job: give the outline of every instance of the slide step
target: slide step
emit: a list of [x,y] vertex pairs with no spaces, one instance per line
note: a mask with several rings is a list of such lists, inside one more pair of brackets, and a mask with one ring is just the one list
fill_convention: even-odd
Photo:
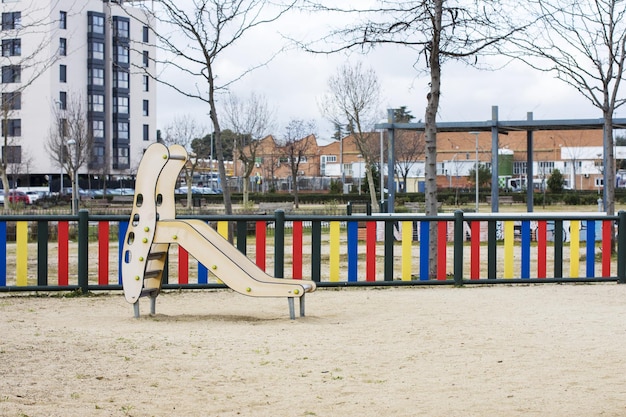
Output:
[[144,275],[144,279],[151,279],[158,278],[162,272],[162,270],[153,270],[149,271],[146,271]]
[[150,252],[147,257],[148,260],[158,260],[166,256],[167,252]]

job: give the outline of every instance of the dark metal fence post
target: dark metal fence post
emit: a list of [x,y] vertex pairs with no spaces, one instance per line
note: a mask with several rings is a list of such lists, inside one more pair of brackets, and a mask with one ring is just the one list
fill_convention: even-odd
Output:
[[88,283],[89,261],[88,257],[89,235],[89,210],[81,209],[78,214],[79,219],[78,222],[78,284],[83,294],[88,294]]
[[48,285],[48,265],[49,261],[48,256],[48,242],[49,236],[48,225],[48,221],[42,220],[37,222],[37,239],[38,243],[37,258],[38,269],[37,276],[37,285],[42,286]]
[[626,284],[626,211],[618,211],[618,235],[617,258],[618,261],[617,265],[617,269],[618,283],[622,284]]
[[457,210],[454,214],[454,261],[454,277],[455,285],[459,286],[463,285],[463,233],[463,221],[464,223],[463,211]]
[[285,214],[284,210],[275,210],[275,238],[274,245],[275,255],[274,276],[278,278],[284,278],[284,251],[285,229]]

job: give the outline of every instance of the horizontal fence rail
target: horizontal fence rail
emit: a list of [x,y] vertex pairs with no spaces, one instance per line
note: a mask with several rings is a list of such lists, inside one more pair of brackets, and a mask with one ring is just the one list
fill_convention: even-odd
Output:
[[[234,226],[235,246],[254,261],[258,267],[277,277],[314,280],[321,286],[453,285],[507,283],[626,281],[626,212],[611,217],[602,213],[542,214],[536,213],[500,214],[455,213],[430,216],[415,214],[385,214],[338,216],[287,215],[279,209],[273,215],[179,216],[180,219],[200,219],[215,227],[222,236],[227,237],[229,222]],[[0,291],[88,291],[121,289],[121,251],[129,217],[117,215],[92,215],[85,209],[77,215],[0,215],[0,247],[4,247],[4,256],[0,256]],[[163,288],[220,288],[224,285],[212,275],[209,268],[195,260],[183,247],[171,245],[163,280]]]

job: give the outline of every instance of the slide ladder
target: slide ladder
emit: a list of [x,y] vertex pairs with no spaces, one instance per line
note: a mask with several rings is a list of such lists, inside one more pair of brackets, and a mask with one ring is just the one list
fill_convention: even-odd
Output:
[[310,281],[274,278],[268,275],[202,220],[176,220],[174,190],[178,176],[188,159],[187,151],[181,145],[173,145],[168,148],[162,144],[156,143],[149,146],[144,154],[138,169],[132,211],[122,250],[122,280],[126,300],[134,306],[135,317],[139,317],[139,298],[149,296],[151,303],[151,314],[155,314],[156,299],[161,289],[162,279],[170,244],[175,243],[182,247],[207,267],[230,288],[244,295],[260,297],[288,297],[290,318],[295,319],[294,298],[300,298],[300,315],[304,317],[304,294],[316,290],[315,282]]

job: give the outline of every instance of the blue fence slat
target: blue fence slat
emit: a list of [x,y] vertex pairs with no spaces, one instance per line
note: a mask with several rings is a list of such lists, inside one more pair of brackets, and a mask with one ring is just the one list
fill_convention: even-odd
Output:
[[350,221],[347,226],[348,242],[347,240],[348,250],[348,282],[357,282],[358,260],[358,222]]
[[430,226],[430,222],[426,221],[419,222],[420,228],[420,280],[429,280],[429,258]]
[[596,221],[586,221],[587,230],[586,237],[586,277],[595,277],[595,237]]
[[521,246],[522,256],[521,269],[521,278],[525,279],[530,278],[530,252],[531,234],[530,221],[522,221],[521,226]]

